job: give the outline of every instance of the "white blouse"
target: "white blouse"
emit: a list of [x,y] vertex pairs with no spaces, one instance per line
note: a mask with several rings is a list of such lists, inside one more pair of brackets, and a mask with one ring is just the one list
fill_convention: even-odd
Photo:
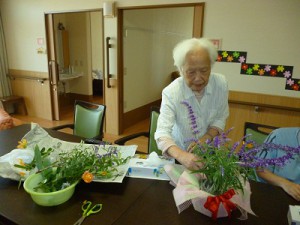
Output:
[[[183,77],[179,77],[164,89],[162,93],[162,102],[160,110],[160,114],[158,120],[157,129],[155,133],[155,138],[160,149],[164,152],[172,145],[176,145],[183,149],[187,149],[190,143],[188,140],[192,138],[196,138],[198,139],[204,135],[209,127],[216,127],[217,129],[224,130],[226,120],[229,114],[228,101],[228,85],[225,76],[217,73],[212,73],[210,76],[209,81],[202,93],[195,94],[187,85]],[[196,117],[196,121],[199,132],[198,134],[194,135],[191,126],[191,122],[189,118],[189,114],[186,106],[181,101],[187,101],[192,108]]]

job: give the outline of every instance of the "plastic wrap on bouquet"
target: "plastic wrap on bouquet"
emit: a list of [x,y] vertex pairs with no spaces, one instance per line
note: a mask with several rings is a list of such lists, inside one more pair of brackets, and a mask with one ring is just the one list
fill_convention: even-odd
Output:
[[[0,177],[7,178],[15,180],[24,180],[31,174],[36,172],[37,168],[32,169],[29,171],[23,168],[17,167],[14,165],[22,165],[31,163],[34,158],[35,154],[34,152],[35,146],[39,146],[40,149],[44,148],[48,149],[50,148],[54,150],[52,151],[48,157],[49,162],[52,163],[56,162],[61,152],[67,152],[76,151],[75,147],[82,145],[86,147],[91,147],[89,151],[97,151],[97,155],[103,155],[107,153],[103,146],[99,146],[95,147],[94,145],[64,141],[53,137],[48,134],[49,133],[37,124],[32,123],[30,131],[28,131],[22,139],[25,139],[27,143],[25,149],[14,149],[10,152],[0,157]],[[129,159],[128,162],[122,165],[118,165],[116,168],[115,175],[110,178],[104,179],[95,177],[93,181],[96,182],[108,182],[121,183],[123,180],[128,170],[129,166]],[[133,157],[138,146],[134,145],[129,145],[127,146],[117,146],[117,149],[120,153],[124,159],[128,157]],[[106,145],[107,149],[110,145]]]
[[177,164],[173,165],[165,165],[164,169],[170,178],[172,184],[176,187],[173,191],[174,200],[177,207],[179,213],[186,209],[192,204],[195,210],[214,219],[224,217],[230,217],[232,209],[238,208],[241,212],[241,216],[240,219],[247,219],[247,212],[255,215],[251,208],[250,201],[251,192],[249,182],[246,182],[244,186],[244,194],[240,191],[236,191],[232,189],[223,194],[219,196],[215,196],[200,189],[199,181],[200,175],[198,174],[194,174],[187,170],[185,170],[183,166]]

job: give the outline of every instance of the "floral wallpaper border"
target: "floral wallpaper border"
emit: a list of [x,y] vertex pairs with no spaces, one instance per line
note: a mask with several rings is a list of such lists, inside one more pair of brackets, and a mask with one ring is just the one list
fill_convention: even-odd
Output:
[[262,64],[257,63],[255,64],[246,62],[247,56],[247,52],[241,51],[232,51],[220,50],[219,52],[218,50],[218,55],[217,62],[237,63],[241,63],[241,67],[240,74],[244,75],[255,76],[264,76],[284,78],[286,79],[286,84],[285,89],[287,90],[300,91],[300,79],[298,79],[292,78],[293,70],[293,66],[282,65]]

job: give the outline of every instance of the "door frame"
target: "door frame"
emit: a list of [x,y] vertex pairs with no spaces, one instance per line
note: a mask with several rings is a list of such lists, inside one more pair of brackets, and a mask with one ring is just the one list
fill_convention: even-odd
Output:
[[50,91],[51,104],[52,120],[58,120],[60,119],[59,114],[59,104],[58,89],[59,73],[57,64],[56,59],[56,54],[54,32],[54,23],[53,14],[51,13],[49,14],[45,14],[45,19],[46,37],[46,41],[48,53],[47,55],[48,61],[48,72]]
[[[45,12],[44,16],[45,18],[46,41],[47,49],[48,55],[47,53],[48,63],[48,73],[50,89],[51,105],[52,116],[52,120],[60,120],[59,98],[58,89],[59,73],[58,69],[58,65],[56,57],[56,48],[54,26],[54,20],[53,15],[57,14],[68,13],[72,13],[95,12],[101,12],[103,16],[103,8],[94,8],[96,9],[79,10],[61,11],[57,11]],[[102,20],[102,47],[103,45],[102,54],[103,75],[104,74],[106,69],[105,67],[104,48],[104,20]],[[103,86],[102,88],[103,92],[102,97],[103,95],[103,104],[105,104],[105,86],[104,88],[105,80],[105,76],[103,76]]]
[[124,72],[123,41],[123,24],[124,10],[148,9],[163,8],[187,7],[194,7],[193,33],[193,37],[200,38],[203,34],[203,27],[204,13],[205,3],[204,2],[200,3],[192,3],[174,4],[146,6],[124,7],[118,8],[117,16],[117,23],[118,25],[117,30],[118,41],[117,45],[119,46],[117,51],[118,65],[118,105],[119,103],[118,122],[119,120],[118,128],[120,135],[126,127],[124,127],[124,93],[123,95],[124,89]]

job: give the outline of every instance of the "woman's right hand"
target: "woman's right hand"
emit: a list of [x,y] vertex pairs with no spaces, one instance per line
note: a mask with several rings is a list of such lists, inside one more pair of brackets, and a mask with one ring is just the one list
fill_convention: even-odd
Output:
[[194,154],[189,152],[187,152],[185,151],[176,146],[171,146],[168,150],[168,154],[174,158],[185,167],[190,170],[197,170],[202,168],[203,167],[203,163],[198,161],[201,159]]
[[178,161],[184,166],[188,169],[191,170],[198,170],[202,168],[203,167],[203,163],[198,161],[201,159],[194,154],[189,152],[182,151],[182,153],[180,157],[176,160]]

